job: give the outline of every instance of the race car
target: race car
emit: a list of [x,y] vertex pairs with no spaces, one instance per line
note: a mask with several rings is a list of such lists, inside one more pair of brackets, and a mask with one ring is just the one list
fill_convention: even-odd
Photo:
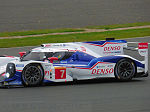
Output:
[[[117,40],[109,39],[111,40],[99,41],[82,42],[62,43],[51,43],[43,44],[39,47],[35,48],[28,52],[20,52],[20,59],[17,59],[10,62],[7,65],[5,72],[0,74],[0,82],[1,86],[10,86],[14,85],[25,86],[38,86],[45,83],[58,82],[67,82],[77,80],[84,80],[102,78],[116,78],[117,80],[126,81],[130,80],[136,77],[148,77],[148,43],[139,43],[138,48],[128,48],[127,41],[123,40]],[[144,61],[140,61],[128,55],[124,55],[124,49],[138,50],[139,54],[144,57]]]

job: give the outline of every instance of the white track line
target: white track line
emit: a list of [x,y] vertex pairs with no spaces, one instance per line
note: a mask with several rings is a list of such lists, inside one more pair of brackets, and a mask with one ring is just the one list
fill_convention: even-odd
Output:
[[[129,43],[142,43],[140,42],[126,42]],[[150,44],[149,42],[148,44]]]

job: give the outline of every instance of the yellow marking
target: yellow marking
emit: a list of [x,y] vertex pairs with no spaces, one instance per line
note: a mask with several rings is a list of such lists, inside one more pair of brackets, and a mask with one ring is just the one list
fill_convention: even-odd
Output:
[[40,69],[40,66],[37,67]]
[[66,69],[66,67],[55,67],[55,69]]
[[8,82],[4,82],[4,85],[8,85]]
[[6,85],[6,82],[4,82],[4,85]]
[[27,81],[26,84],[27,85],[28,85]]

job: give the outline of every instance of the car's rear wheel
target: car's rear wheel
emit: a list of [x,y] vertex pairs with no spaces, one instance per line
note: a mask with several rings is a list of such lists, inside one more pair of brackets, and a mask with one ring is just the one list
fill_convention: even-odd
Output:
[[134,62],[131,60],[127,58],[123,58],[125,59],[122,59],[118,62],[117,63],[115,67],[115,74],[116,78],[122,81],[128,81],[132,79],[136,72],[136,68]]
[[44,75],[43,76],[43,71],[41,66],[38,64],[30,64],[26,66],[23,71],[22,76],[22,81],[24,86],[38,86],[42,83]]

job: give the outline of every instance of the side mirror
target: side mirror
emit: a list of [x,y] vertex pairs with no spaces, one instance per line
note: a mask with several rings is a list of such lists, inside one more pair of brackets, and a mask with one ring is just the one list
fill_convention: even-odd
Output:
[[20,58],[27,53],[25,52],[19,52]]
[[58,60],[58,58],[56,57],[50,57],[47,59],[51,62],[49,63],[53,63],[54,60]]

